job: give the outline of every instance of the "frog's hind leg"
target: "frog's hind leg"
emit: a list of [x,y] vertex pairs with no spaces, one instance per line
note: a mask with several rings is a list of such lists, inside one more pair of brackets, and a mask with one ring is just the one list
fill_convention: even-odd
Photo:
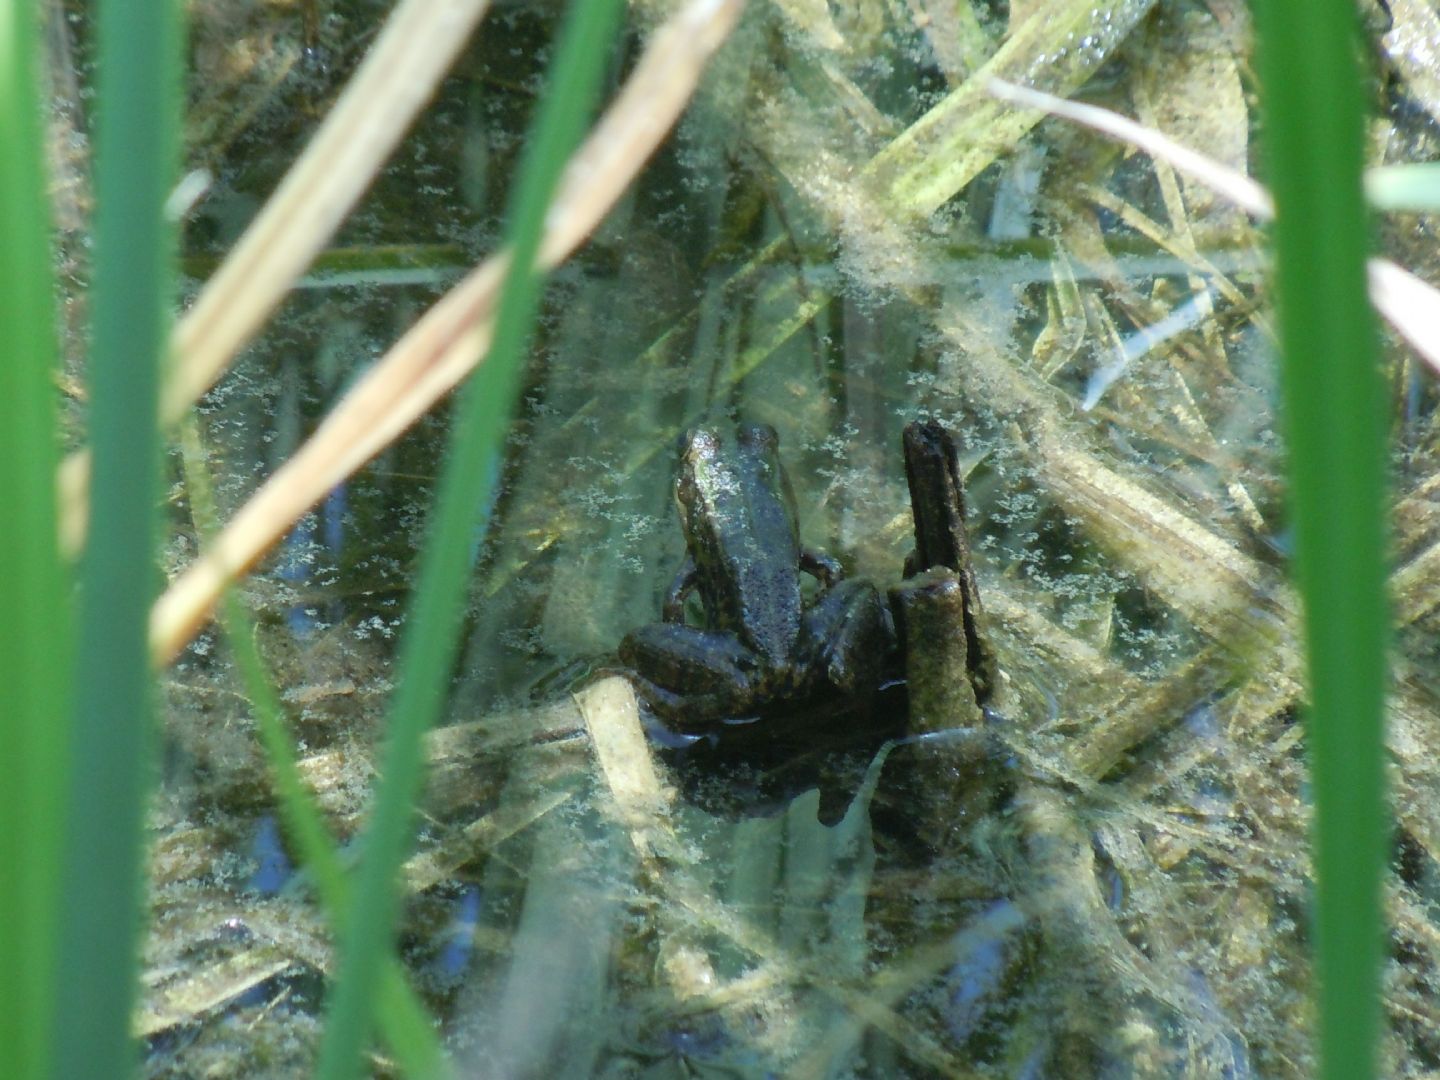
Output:
[[869,696],[879,687],[894,648],[895,633],[890,614],[872,583],[853,579],[839,582],[807,610],[802,631],[802,652],[808,655],[807,675],[813,689],[835,691],[847,696]]
[[655,623],[637,628],[625,637],[618,650],[621,661],[634,673],[632,681],[653,710],[680,726],[693,729],[752,712],[758,693],[760,674],[757,655],[729,631],[711,631],[670,623]]
[[668,690],[632,672],[629,676],[638,696],[649,710],[663,725],[666,732],[690,740],[697,736],[718,735],[733,727],[741,727],[760,721],[759,714],[737,715],[734,700],[724,694],[683,694]]

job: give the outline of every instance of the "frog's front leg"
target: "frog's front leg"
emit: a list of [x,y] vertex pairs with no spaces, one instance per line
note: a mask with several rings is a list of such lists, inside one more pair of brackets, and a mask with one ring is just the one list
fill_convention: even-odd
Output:
[[762,671],[759,657],[732,632],[705,630],[668,621],[641,626],[624,637],[618,651],[621,661],[635,673],[636,688],[654,710],[677,725],[694,730],[713,726],[723,721],[753,716],[761,696]]
[[826,589],[830,589],[843,578],[843,571],[839,562],[832,557],[809,549],[802,549],[800,556],[800,569],[817,579]]
[[872,583],[853,579],[839,582],[806,611],[801,633],[800,653],[804,656],[807,681],[813,690],[827,690],[849,696],[868,694],[879,686],[894,651],[895,633],[890,613]]
[[666,593],[662,608],[662,617],[666,623],[683,623],[685,601],[698,584],[698,570],[693,556],[687,552],[681,566]]

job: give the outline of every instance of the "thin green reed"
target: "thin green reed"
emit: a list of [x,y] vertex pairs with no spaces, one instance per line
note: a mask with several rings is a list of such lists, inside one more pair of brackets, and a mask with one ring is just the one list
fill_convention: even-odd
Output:
[[1296,536],[1296,574],[1305,609],[1311,703],[1306,728],[1313,779],[1316,884],[1314,906],[1322,1076],[1335,1080],[1362,1080],[1376,1073],[1379,1024],[1379,974],[1384,926],[1379,890],[1388,836],[1383,800],[1382,716],[1387,622],[1383,553],[1385,513],[1385,396],[1375,357],[1375,334],[1366,294],[1367,221],[1361,183],[1364,102],[1357,62],[1356,7],[1348,0],[1266,0],[1256,6],[1265,129],[1277,215],[1274,233],[1292,509]]
[[505,238],[512,258],[499,303],[492,343],[485,361],[463,390],[419,569],[416,591],[400,651],[398,685],[388,713],[388,736],[372,820],[363,837],[357,889],[339,930],[339,971],[321,1050],[319,1076],[328,1080],[354,1075],[369,1030],[377,971],[392,946],[398,900],[395,875],[410,838],[414,808],[422,777],[422,737],[441,712],[458,644],[472,544],[499,474],[502,448],[540,298],[540,277],[534,268],[545,211],[569,153],[578,144],[613,47],[621,6],[616,0],[576,0],[567,9],[545,91],[514,182]]
[[[254,628],[234,588],[224,594],[219,614],[245,688],[272,776],[279,816],[327,913],[334,922],[339,922],[349,902],[349,886],[338,845],[300,771],[295,745],[278,692],[256,642]],[[408,983],[398,958],[387,956],[378,990],[377,1015],[379,1030],[397,1065],[406,1076],[445,1080],[451,1073],[430,1018]],[[196,417],[190,416],[181,424],[180,439],[185,482],[194,521],[204,545],[219,532],[219,520]]]
[[68,789],[55,1054],[56,1073],[70,1080],[92,1077],[110,1080],[133,1073],[136,1062],[130,1035],[142,914],[143,823],[151,783],[152,677],[146,643],[148,612],[159,582],[155,550],[161,445],[157,428],[157,387],[170,324],[172,232],[164,220],[164,203],[176,172],[180,94],[180,10],[177,2],[104,0],[98,7],[98,86],[96,98],[94,262],[90,293],[91,337],[87,361],[88,421],[92,462],[89,538],[82,557],[73,692],[71,779]]
[[0,1072],[24,1080],[49,1075],[47,1035],[53,994],[66,733],[69,639],[68,579],[58,551],[55,474],[58,458],[54,284],[43,147],[42,106],[36,59],[40,50],[39,5],[8,2],[0,7],[0,237],[0,327],[4,327],[0,376],[0,496],[6,519],[0,534],[0,738],[8,768],[0,792],[0,1028]]

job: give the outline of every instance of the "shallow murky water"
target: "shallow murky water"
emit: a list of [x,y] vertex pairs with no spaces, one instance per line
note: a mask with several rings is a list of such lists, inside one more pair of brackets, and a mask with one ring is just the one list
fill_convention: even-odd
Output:
[[[1303,1076],[1309,1073],[1302,750],[1273,375],[1257,238],[1236,211],[1145,157],[1053,120],[1020,135],[981,125],[966,80],[1029,16],[1024,5],[858,4],[828,15],[754,2],[678,131],[587,247],[553,277],[495,502],[476,544],[473,592],[447,729],[436,733],[418,855],[408,864],[403,954],[464,1076]],[[609,664],[624,632],[655,619],[684,551],[671,494],[676,435],[699,423],[771,423],[797,494],[803,540],[883,588],[897,581],[912,541],[899,437],[907,421],[932,416],[962,435],[977,569],[1006,688],[982,721],[931,739],[885,742],[886,732],[775,732],[793,754],[726,745],[603,757],[595,732],[636,726],[569,695]],[[210,629],[166,675],[167,784],[160,804],[144,1031],[151,1075],[291,1075],[308,1061],[323,1005],[328,934],[284,852],[248,710],[225,647]],[[409,140],[301,289],[200,409],[201,433],[227,516],[308,435],[328,406],[460,273],[493,249],[509,176],[544,64],[550,10],[511,4],[493,15]],[[448,429],[442,407],[318,506],[245,588],[320,801],[348,837],[362,814],[411,574]],[[216,178],[186,223],[186,269],[203,277],[278,179],[371,37],[379,11],[353,6],[198,13],[191,160]],[[1245,11],[1237,6],[1129,3],[1036,38],[1029,45],[1036,81],[1127,113],[1242,169],[1252,156]],[[1433,941],[1433,813],[1418,772],[1400,778],[1408,937]],[[1391,973],[1392,1059],[1413,1069],[1439,1052],[1424,997],[1431,946],[1416,943],[1416,963]],[[1399,433],[1414,476],[1426,476],[1434,393],[1415,381]],[[1427,747],[1434,711],[1423,676],[1409,684],[1398,731]],[[183,492],[177,487],[172,569],[195,550]],[[1397,117],[1392,153],[1423,153],[1425,123]],[[1424,548],[1429,505],[1415,489],[1406,550]],[[1421,657],[1430,604],[1406,626]],[[1406,231],[1396,257],[1434,258]]]

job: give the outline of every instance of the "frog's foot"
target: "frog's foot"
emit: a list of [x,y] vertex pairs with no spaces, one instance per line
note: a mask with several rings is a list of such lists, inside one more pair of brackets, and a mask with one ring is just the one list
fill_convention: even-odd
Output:
[[878,688],[894,648],[895,632],[889,613],[872,583],[850,579],[839,582],[806,612],[802,633],[802,653],[808,654],[807,679],[815,690],[836,692],[849,697],[868,696]]
[[827,590],[833,588],[843,577],[843,570],[839,562],[832,557],[809,549],[803,549],[800,554],[800,569],[815,578]]
[[687,747],[699,740],[715,740],[734,728],[742,728],[760,722],[759,715],[735,716],[731,701],[724,695],[688,694],[677,693],[652,682],[636,672],[628,670],[623,673],[630,681],[644,708],[642,715],[646,730],[660,745],[673,748]]
[[632,679],[646,703],[666,720],[688,730],[711,729],[736,717],[753,716],[760,693],[761,673],[758,657],[731,632],[706,630],[670,623],[652,623],[634,630],[623,639],[618,652],[621,660],[633,673]]

